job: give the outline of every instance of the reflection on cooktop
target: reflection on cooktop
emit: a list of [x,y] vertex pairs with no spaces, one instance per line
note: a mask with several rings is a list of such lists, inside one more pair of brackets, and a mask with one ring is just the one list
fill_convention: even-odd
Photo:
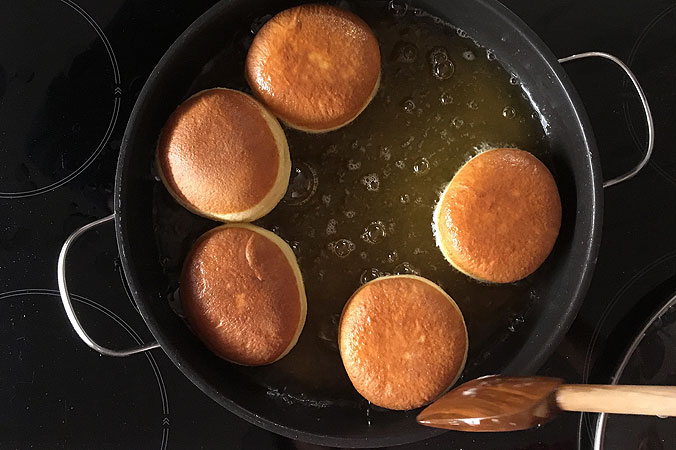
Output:
[[[123,445],[132,436],[146,448],[167,448],[169,406],[165,384],[153,354],[147,352],[143,357],[120,360],[104,358],[80,344],[72,333],[67,335],[60,327],[51,326],[55,318],[62,314],[58,291],[42,289],[27,289],[0,294],[0,341],[10,346],[3,353],[1,373],[0,404],[6,405],[2,410],[2,446],[22,448],[51,448],[53,444],[81,448],[91,445],[93,437],[112,444]],[[93,329],[113,328],[122,345],[141,342],[140,338],[126,321],[101,304],[87,298],[75,296],[83,319]],[[31,422],[35,427],[29,430],[23,426]]]
[[[676,343],[676,277],[671,278],[642,301],[652,304],[659,302],[657,310],[639,330],[630,346],[624,349],[620,362],[613,373],[612,381],[621,384],[654,385],[676,385],[676,357],[671,350]],[[626,448],[649,449],[665,449],[670,447],[670,443],[676,442],[676,418],[670,417],[608,415],[600,418],[595,430],[595,448],[599,450],[617,450]]]
[[[664,74],[673,74],[676,69],[676,44],[673,39],[665,39],[665,36],[670,36],[676,21],[676,4],[667,7],[652,19],[641,32],[632,47],[627,61],[634,69],[642,73],[641,81],[644,89],[656,93],[651,99],[651,106],[654,115],[655,125],[661,129],[660,139],[664,142],[673,142],[676,138],[676,130],[671,126],[668,111],[673,110],[673,106],[676,102],[676,78]],[[673,158],[669,158],[668,151],[665,147],[663,151],[655,154],[649,164],[663,177],[676,185],[676,163]],[[631,131],[635,144],[640,149],[643,145],[642,118],[640,110],[634,109],[625,101],[623,108],[625,115],[625,120]]]
[[120,106],[120,75],[114,52],[104,32],[89,14],[72,1],[58,2],[24,2],[4,3],[0,8],[0,26],[3,30],[2,49],[0,122],[11,127],[11,133],[6,132],[0,135],[0,147],[7,149],[4,163],[0,172],[0,197],[11,198],[35,195],[57,188],[77,176],[89,166],[104,148],[115,126]]

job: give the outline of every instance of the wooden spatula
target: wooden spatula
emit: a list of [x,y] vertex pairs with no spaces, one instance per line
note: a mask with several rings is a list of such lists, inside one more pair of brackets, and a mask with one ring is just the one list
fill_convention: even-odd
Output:
[[470,381],[452,390],[423,410],[417,417],[417,422],[425,426],[465,431],[486,432],[519,430],[538,426],[548,421],[562,411],[593,412],[669,416],[676,416],[676,387],[667,386],[576,385],[564,384],[562,379],[543,377],[515,377],[489,376]]

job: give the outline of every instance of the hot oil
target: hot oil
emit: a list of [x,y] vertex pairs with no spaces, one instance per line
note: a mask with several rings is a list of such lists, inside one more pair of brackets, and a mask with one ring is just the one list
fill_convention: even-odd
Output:
[[[546,142],[539,118],[513,75],[504,70],[494,55],[457,30],[425,15],[399,9],[388,12],[372,9],[355,9],[372,27],[379,40],[382,58],[382,83],[373,101],[353,123],[332,133],[312,134],[286,129],[293,165],[290,187],[283,201],[257,224],[275,232],[289,243],[297,257],[303,275],[308,301],[307,322],[296,347],[284,358],[270,367],[243,369],[278,394],[301,401],[359,399],[343,370],[337,347],[338,322],[343,305],[361,284],[382,275],[408,273],[418,274],[437,283],[456,300],[464,315],[468,328],[470,344],[468,367],[489,356],[490,347],[523,323],[523,315],[534,296],[529,279],[510,285],[486,285],[473,280],[453,269],[436,246],[432,228],[432,213],[440,193],[462,164],[484,149],[507,146],[523,148],[546,160]],[[233,80],[228,87],[243,86],[241,67],[231,63],[244,58],[241,51],[219,56],[218,76],[206,74],[196,88],[219,86],[214,80]],[[195,223],[196,230],[205,228],[204,222]]]
[[522,148],[538,155],[545,151],[543,130],[537,116],[514,77],[503,69],[491,54],[455,29],[436,23],[433,18],[407,14],[402,17],[385,16],[382,12],[358,11],[371,25],[379,40],[382,58],[382,77],[379,92],[365,111],[351,125],[331,133],[316,135],[286,130],[293,163],[291,186],[282,204],[257,223],[276,232],[291,244],[303,273],[308,300],[308,318],[297,347],[276,365],[276,369],[293,374],[303,386],[310,385],[319,391],[351,389],[345,378],[336,345],[338,319],[345,302],[361,284],[383,274],[415,273],[435,281],[456,300],[466,319],[470,340],[469,360],[483,352],[498,329],[508,333],[508,327],[518,325],[520,317],[529,300],[528,281],[515,285],[491,286],[475,282],[450,267],[435,244],[431,217],[440,193],[460,166],[482,149],[505,146]]

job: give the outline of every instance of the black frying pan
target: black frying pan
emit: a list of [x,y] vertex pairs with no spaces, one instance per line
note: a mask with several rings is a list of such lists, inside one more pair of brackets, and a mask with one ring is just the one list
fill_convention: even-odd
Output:
[[[121,147],[116,177],[114,215],[84,227],[74,233],[64,245],[59,262],[59,282],[66,310],[79,335],[89,345],[101,353],[122,356],[157,347],[153,344],[126,351],[113,351],[97,345],[83,331],[70,305],[65,279],[65,257],[69,246],[81,233],[103,221],[115,219],[120,256],[126,277],[141,314],[162,349],[189,379],[214,400],[235,414],[263,428],[292,438],[329,446],[354,447],[390,446],[428,438],[442,431],[418,426],[414,419],[417,412],[372,411],[370,423],[366,421],[364,406],[347,402],[320,407],[304,402],[287,403],[271,398],[266,389],[208,351],[171,309],[164,296],[167,284],[153,234],[153,189],[157,182],[149,175],[157,136],[166,119],[179,103],[190,95],[193,83],[208,62],[256,18],[291,6],[290,2],[282,0],[224,0],[210,9],[191,25],[168,50],[150,76],[133,109]],[[602,212],[602,182],[596,146],[587,116],[573,87],[556,58],[535,34],[514,14],[495,0],[418,0],[414,5],[446,20],[465,31],[484,46],[493,50],[506,69],[517,74],[524,88],[548,124],[547,137],[563,206],[563,223],[557,244],[547,263],[549,270],[537,277],[535,287],[541,300],[534,304],[523,327],[501,344],[492,357],[474,366],[468,377],[494,373],[525,375],[534,373],[560,341],[574,318],[589,284],[599,248]]]

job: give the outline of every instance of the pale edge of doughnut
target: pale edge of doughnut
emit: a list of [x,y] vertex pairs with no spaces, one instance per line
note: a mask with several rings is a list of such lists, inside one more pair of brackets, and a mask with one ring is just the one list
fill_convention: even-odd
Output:
[[[447,248],[442,244],[439,229],[440,229],[441,209],[442,200],[446,195],[455,177],[455,175],[446,186],[440,196],[435,207],[433,215],[433,232],[437,246],[449,264],[461,273],[469,277],[484,283],[497,284],[497,283],[483,279],[475,275],[464,270],[457,265],[456,264],[453,259],[454,254],[450,248]],[[489,150],[482,151],[478,154],[481,154],[499,149],[491,149]],[[456,173],[456,176],[460,171],[469,161],[465,162]]]
[[[307,314],[307,299],[302,275],[294,253],[287,243],[277,235],[261,227],[247,223],[232,223],[218,226],[208,231],[198,238],[195,244],[200,241],[206,238],[211,234],[225,228],[241,228],[250,230],[261,235],[276,244],[286,258],[290,265],[295,276],[299,294],[299,299],[301,306],[299,319],[297,328],[295,333],[287,348],[274,360],[262,365],[271,364],[278,361],[289,353],[296,344],[304,327]],[[218,355],[220,358],[237,365],[251,367],[260,367],[260,365],[241,364],[241,362],[233,361]]]
[[345,304],[341,313],[341,318],[339,324],[339,332],[338,343],[342,362],[342,352],[343,350],[341,345],[342,323],[344,313],[350,303],[363,288],[369,284],[385,279],[398,278],[409,278],[421,281],[431,286],[441,293],[446,298],[459,314],[463,324],[466,345],[461,366],[459,368],[457,373],[446,389],[443,390],[432,402],[448,391],[457,381],[460,377],[465,367],[467,359],[469,347],[469,339],[465,320],[461,310],[451,296],[447,293],[439,286],[433,282],[421,276],[406,274],[402,274],[400,275],[391,275],[374,279],[365,284],[356,290]]
[[327,132],[334,131],[343,127],[349,124],[353,121],[366,109],[377,93],[380,86],[381,76],[381,71],[379,71],[378,77],[376,81],[375,85],[370,95],[361,109],[352,117],[343,123],[338,125],[334,127],[323,129],[315,129],[298,126],[288,121],[280,115],[276,116],[280,119],[280,121],[290,128],[312,134],[319,134]]
[[233,91],[246,96],[255,103],[267,123],[277,145],[279,160],[277,175],[272,188],[264,198],[255,206],[246,210],[223,214],[216,214],[198,209],[182,200],[167,182],[158,159],[159,135],[155,151],[155,165],[158,175],[166,189],[180,205],[194,214],[221,222],[251,222],[264,216],[274,209],[284,196],[288,187],[291,170],[291,159],[287,140],[283,130],[275,117],[258,100],[240,91],[219,87],[199,91],[188,98],[184,102],[206,91],[219,89]]

